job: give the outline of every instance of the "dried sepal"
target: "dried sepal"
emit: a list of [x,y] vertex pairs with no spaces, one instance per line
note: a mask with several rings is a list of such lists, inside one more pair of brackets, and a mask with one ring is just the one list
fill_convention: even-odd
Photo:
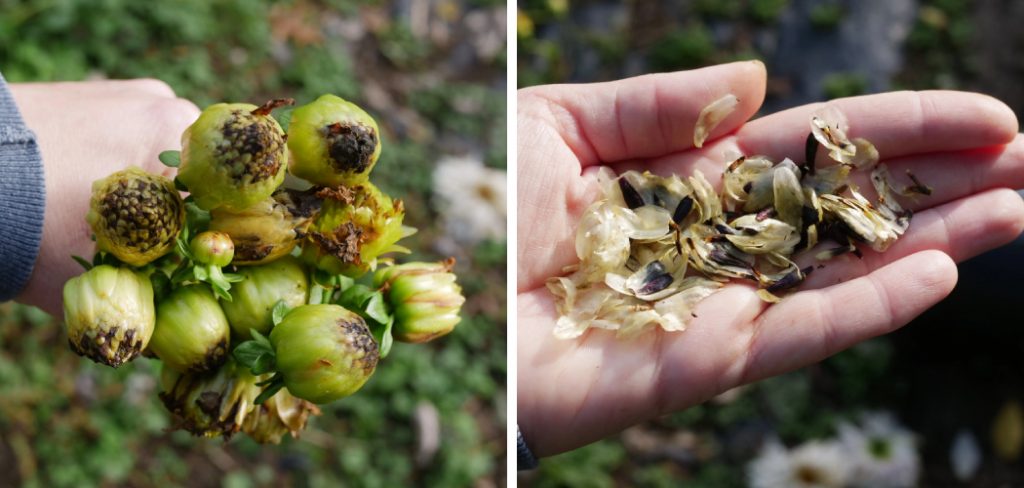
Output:
[[831,159],[844,164],[851,164],[852,158],[857,154],[857,147],[847,137],[848,124],[845,115],[834,106],[829,106],[816,112],[811,119],[811,132],[820,145],[826,148]]
[[727,94],[707,105],[699,114],[694,130],[693,141],[694,147],[701,148],[704,142],[717,125],[737,108],[739,101],[735,95],[731,94]]

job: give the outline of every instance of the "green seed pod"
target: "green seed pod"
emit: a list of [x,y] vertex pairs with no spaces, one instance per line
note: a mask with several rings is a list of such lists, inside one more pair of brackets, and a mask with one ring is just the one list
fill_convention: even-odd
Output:
[[305,426],[310,415],[320,415],[320,410],[312,403],[299,399],[282,389],[253,410],[245,419],[241,430],[260,444],[279,444],[282,438],[287,434],[291,434],[293,438],[297,438],[299,433]]
[[396,245],[398,240],[413,233],[414,229],[402,226],[404,211],[402,200],[393,200],[372,184],[368,182],[359,186],[320,190],[318,194],[324,198],[321,210],[310,227],[303,245],[302,257],[304,261],[332,274],[342,274],[352,277],[357,277],[376,267],[379,256],[389,252],[409,252],[406,248]]
[[177,178],[187,186],[197,205],[206,210],[224,207],[235,210],[245,209],[269,197],[284,179],[288,160],[288,150],[285,142],[286,136],[278,123],[269,113],[279,105],[290,104],[291,100],[274,100],[260,107],[248,104],[216,104],[206,108],[182,136],[181,162]]
[[153,288],[147,276],[127,268],[116,268],[107,264],[95,267],[83,274],[68,281],[63,289],[64,317],[70,345],[75,352],[96,362],[116,367],[131,360],[146,348],[153,333],[155,320]]
[[378,126],[371,116],[354,104],[334,95],[327,94],[320,97],[314,102],[293,110],[288,133],[288,145],[292,153],[291,173],[318,185],[333,187],[340,185],[348,186],[365,183],[380,154],[381,148]]
[[297,307],[306,303],[308,283],[307,275],[300,263],[293,257],[288,256],[265,265],[239,268],[239,274],[243,276],[243,280],[233,285],[231,301],[222,301],[221,305],[235,335],[243,340],[251,339],[250,329],[255,329],[265,335],[269,333],[273,326],[272,317],[272,309],[280,299],[289,307]]
[[190,249],[196,262],[202,264],[223,267],[231,263],[234,255],[234,245],[230,236],[226,233],[214,231],[207,231],[199,234],[193,238],[190,244]]
[[253,265],[271,262],[291,252],[298,243],[300,235],[303,235],[320,207],[320,201],[309,192],[305,192],[283,189],[251,207],[240,211],[217,209],[211,212],[210,230],[220,231],[229,235],[235,246],[233,265]]
[[254,410],[254,401],[262,389],[255,384],[260,380],[244,368],[238,366],[230,357],[221,367],[214,371],[203,373],[181,373],[169,367],[164,367],[161,374],[161,390],[159,397],[166,408],[178,417],[176,426],[198,436],[209,437],[223,436],[226,440],[240,430],[246,418]]
[[112,254],[124,263],[134,266],[142,266],[168,253],[175,246],[175,240],[185,222],[185,207],[182,199],[171,180],[159,175],[150,174],[134,166],[93,182],[90,206],[86,219],[95,235],[98,250]]
[[385,289],[385,295],[394,312],[395,322],[393,329],[393,337],[399,341],[418,343],[425,342],[449,333],[460,320],[459,311],[465,300],[451,270],[454,265],[454,257],[443,262],[435,263],[414,262],[380,269],[374,274],[374,287]]
[[156,327],[149,345],[151,350],[170,368],[183,372],[201,372],[211,370],[223,363],[228,353],[230,341],[230,329],[226,318],[213,294],[206,285],[191,285],[176,289],[157,306]]
[[367,381],[374,371],[379,358],[379,348],[364,320],[358,315],[338,305],[320,304],[300,306],[294,309],[271,331],[270,340],[276,355],[276,368],[289,392],[299,398],[319,404],[332,402],[355,392]]

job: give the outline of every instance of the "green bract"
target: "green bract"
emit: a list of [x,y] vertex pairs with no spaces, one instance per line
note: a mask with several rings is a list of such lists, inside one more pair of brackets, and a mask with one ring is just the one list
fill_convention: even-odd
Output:
[[175,290],[157,306],[156,327],[150,342],[150,348],[168,367],[181,372],[191,371],[200,372],[214,369],[223,363],[228,353],[230,329],[226,318],[213,294],[206,285],[190,285]]
[[211,265],[219,267],[224,267],[231,263],[234,255],[234,245],[230,236],[224,232],[210,231],[206,231],[201,233],[193,238],[190,244],[190,249],[196,262],[200,264]]
[[271,110],[284,102],[274,101],[259,107],[248,104],[216,104],[206,108],[182,136],[181,163],[177,178],[187,186],[197,205],[206,210],[223,207],[235,210],[245,209],[269,197],[283,181],[288,161],[288,152],[283,131],[278,123],[270,114]]
[[288,146],[292,153],[291,173],[318,185],[330,186],[361,184],[366,181],[381,152],[379,130],[374,119],[356,105],[337,96],[328,94],[320,97],[314,102],[298,108],[293,111],[288,133]]
[[183,201],[171,180],[162,176],[150,174],[138,168],[130,168],[93,182],[90,206],[86,219],[96,237],[97,248],[101,251],[109,252],[122,261],[133,266],[142,266],[164,255],[172,249],[185,220],[185,209]]
[[443,262],[435,263],[414,262],[380,269],[374,274],[374,286],[385,290],[385,295],[394,312],[395,322],[392,333],[396,339],[406,342],[425,342],[449,333],[460,320],[459,311],[465,300],[451,270],[454,263],[454,258]]
[[308,278],[300,263],[294,258],[289,256],[268,264],[257,266],[239,268],[239,274],[243,276],[243,280],[232,287],[232,301],[222,301],[221,305],[236,336],[248,341],[251,336],[250,329],[254,329],[266,335],[273,326],[271,313],[274,306],[278,301],[282,301],[289,307],[296,307],[305,304],[308,284]]
[[298,437],[298,433],[304,428],[310,414],[317,415],[321,412],[316,406],[309,402],[295,397],[284,390],[280,390],[270,398],[256,407],[245,419],[242,425],[242,430],[257,442],[264,444],[269,443],[278,444],[286,434],[290,434],[294,437]]
[[244,210],[236,211],[217,209],[211,212],[210,229],[223,232],[229,235],[235,246],[234,265],[252,265],[270,262],[288,254],[298,243],[300,233],[304,233],[320,205],[318,200],[308,192],[300,192],[292,190],[279,190],[271,196]]
[[243,423],[253,409],[255,399],[260,391],[257,378],[229,358],[221,367],[214,371],[205,373],[181,373],[167,367],[163,368],[161,375],[161,391],[159,396],[166,408],[179,417],[180,427],[197,436],[212,437],[221,436],[228,438],[240,430]]
[[413,233],[414,229],[402,225],[404,210],[401,200],[393,200],[372,184],[368,182],[354,187],[341,187],[331,190],[323,190],[319,193],[324,198],[321,210],[309,229],[303,246],[302,259],[320,269],[333,274],[342,274],[352,277],[357,277],[376,267],[378,257],[389,252],[409,252],[406,248],[396,245],[398,240]]
[[379,348],[364,320],[358,315],[338,305],[319,304],[302,306],[294,309],[271,331],[270,340],[276,355],[276,368],[289,392],[297,397],[319,404],[332,402],[355,392],[367,381],[374,371],[379,358]]
[[116,367],[132,359],[147,346],[153,333],[155,320],[153,291],[150,281],[145,275],[126,268],[118,268],[107,265],[100,265],[67,282],[63,289],[64,317],[70,344],[75,352],[96,362]]

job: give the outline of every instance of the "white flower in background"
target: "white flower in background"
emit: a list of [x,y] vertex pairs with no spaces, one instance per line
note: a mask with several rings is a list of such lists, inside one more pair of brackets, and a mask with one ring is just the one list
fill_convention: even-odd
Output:
[[982,456],[978,442],[974,435],[968,430],[960,430],[956,436],[952,444],[950,452],[950,459],[952,470],[957,479],[963,482],[968,482],[972,480],[977,472],[982,460]]
[[498,240],[504,239],[506,235],[507,205],[506,200],[506,185],[507,175],[505,171],[486,167],[480,160],[472,157],[456,157],[446,156],[439,161],[433,175],[434,203],[438,211],[442,214],[443,224],[448,234],[461,243],[473,244],[488,238]]
[[788,451],[778,440],[769,440],[758,455],[748,466],[749,485],[753,488],[839,488],[847,485],[850,478],[850,463],[842,446],[837,441],[810,441]]
[[851,482],[853,486],[876,487],[909,487],[916,486],[920,471],[920,461],[916,443],[915,434],[899,425],[890,413],[871,413],[863,416],[859,427],[845,422],[838,424],[839,440],[847,451],[847,459],[854,468]]

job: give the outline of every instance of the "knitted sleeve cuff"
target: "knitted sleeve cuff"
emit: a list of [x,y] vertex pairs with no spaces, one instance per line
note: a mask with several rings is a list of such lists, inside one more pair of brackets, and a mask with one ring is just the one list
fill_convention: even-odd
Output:
[[24,124],[4,79],[0,74],[0,302],[12,299],[25,287],[31,275],[39,249],[42,233],[45,204],[45,187],[42,160],[34,135]]
[[518,470],[528,470],[535,469],[538,465],[538,461],[527,446],[522,435],[517,426],[517,466]]

